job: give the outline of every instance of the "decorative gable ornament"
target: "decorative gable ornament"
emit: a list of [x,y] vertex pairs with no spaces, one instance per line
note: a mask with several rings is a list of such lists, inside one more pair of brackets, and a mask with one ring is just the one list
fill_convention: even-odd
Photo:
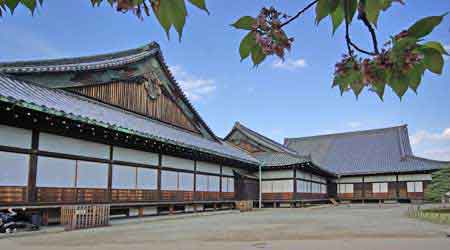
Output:
[[148,98],[152,100],[156,100],[161,94],[161,85],[159,80],[158,79],[150,80],[152,79],[147,79],[143,82],[144,86],[144,87],[147,93]]

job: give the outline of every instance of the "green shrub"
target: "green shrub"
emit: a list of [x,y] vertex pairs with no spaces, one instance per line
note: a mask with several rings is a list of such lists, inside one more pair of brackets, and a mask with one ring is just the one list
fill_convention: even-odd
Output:
[[450,192],[450,166],[446,166],[440,170],[433,173],[432,176],[432,180],[430,185],[426,188],[425,193],[425,198],[427,201],[434,202],[441,202],[442,197],[448,192]]

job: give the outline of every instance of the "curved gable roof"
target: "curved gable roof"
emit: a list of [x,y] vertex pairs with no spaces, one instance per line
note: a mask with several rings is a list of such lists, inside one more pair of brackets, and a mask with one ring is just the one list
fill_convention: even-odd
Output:
[[81,72],[95,72],[93,73],[104,72],[107,77],[101,76],[94,84],[101,84],[111,82],[113,78],[118,76],[112,72],[130,67],[135,70],[131,73],[126,70],[118,75],[131,79],[135,79],[143,75],[148,68],[148,64],[143,63],[154,57],[158,62],[164,74],[170,83],[171,87],[170,91],[180,98],[182,104],[194,119],[199,122],[199,129],[204,136],[215,141],[219,141],[219,139],[209,127],[199,114],[187,97],[173,76],[164,60],[159,44],[154,41],[141,47],[112,53],[108,53],[90,56],[45,60],[41,60],[6,62],[0,63],[0,73],[11,75],[21,80],[27,80],[46,87],[55,88],[68,88],[82,85],[86,85],[74,79],[74,75]]
[[343,133],[285,139],[285,146],[301,154],[310,154],[313,162],[322,167],[337,174],[343,175],[360,174],[396,172],[404,172],[430,170],[440,168],[445,162],[424,159],[413,156],[409,140],[407,125],[393,127],[362,131],[349,132]]

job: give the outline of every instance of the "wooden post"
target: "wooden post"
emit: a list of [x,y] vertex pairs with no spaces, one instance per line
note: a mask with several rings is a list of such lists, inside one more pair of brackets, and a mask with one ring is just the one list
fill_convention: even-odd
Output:
[[296,200],[297,200],[297,184],[296,186],[297,182],[296,170],[296,166],[294,166],[293,169],[293,194],[294,192],[293,199]]
[[222,177],[223,173],[222,164],[220,164],[220,173],[219,188],[219,200],[223,200],[222,187],[223,183],[222,185]]
[[398,200],[400,197],[399,182],[399,177],[397,173],[396,177],[396,181],[395,185],[396,189],[396,199]]
[[48,209],[44,209],[42,213],[42,225],[47,226],[49,221],[49,214]]
[[144,215],[144,208],[143,207],[139,207],[138,210],[138,215],[139,217],[143,217]]
[[161,177],[162,159],[162,154],[159,153],[158,156],[157,177],[157,200],[160,201],[162,200],[161,185]]
[[110,202],[112,202],[112,188],[113,164],[112,165],[113,157],[113,147],[114,146],[110,145],[110,150],[109,161],[110,161],[108,164],[108,185],[108,195],[107,200]]
[[193,199],[192,199],[193,201],[197,200],[196,190],[197,170],[197,162],[198,161],[194,160],[194,172],[193,176],[194,174],[193,187]]
[[29,164],[28,189],[27,187],[27,201],[30,203],[36,202],[37,200],[36,177],[37,175],[37,166],[38,158],[37,154],[39,145],[39,131],[35,129],[32,130],[31,152]]

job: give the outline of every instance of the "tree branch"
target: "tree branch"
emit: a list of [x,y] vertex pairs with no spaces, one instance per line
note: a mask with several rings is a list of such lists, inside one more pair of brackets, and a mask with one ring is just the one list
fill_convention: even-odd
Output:
[[364,11],[360,11],[359,14],[358,18],[363,22],[368,29],[370,33],[372,38],[372,42],[374,47],[374,52],[375,54],[379,54],[378,44],[377,40],[376,33],[371,23],[368,21],[366,13]]
[[310,3],[296,14],[296,15],[288,19],[286,22],[282,23],[280,27],[282,27],[288,24],[294,20],[296,19],[310,8],[316,4],[319,0],[316,0]]

